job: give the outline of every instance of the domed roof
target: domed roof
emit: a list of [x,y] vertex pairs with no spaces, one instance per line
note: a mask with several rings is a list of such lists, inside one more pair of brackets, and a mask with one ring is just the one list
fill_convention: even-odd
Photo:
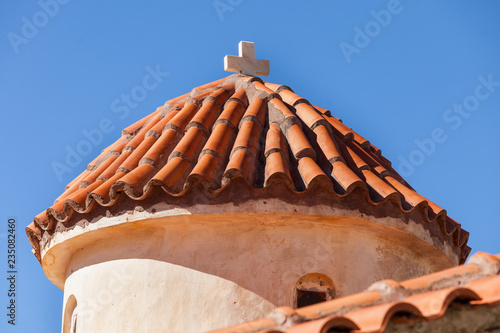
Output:
[[380,217],[388,216],[418,222],[434,237],[453,248],[463,263],[470,250],[467,246],[468,233],[446,214],[445,210],[417,193],[398,175],[381,151],[326,110],[297,95],[288,86],[269,83],[253,76],[236,74],[196,88],[191,92],[168,101],[154,112],[123,130],[122,136],[89,164],[84,172],[66,186],[65,190],[52,206],[35,217],[26,230],[36,256],[40,259],[40,247],[49,241],[53,234],[72,227],[81,220],[89,221],[96,217],[119,213],[137,206],[150,207],[156,202],[165,202],[174,206],[183,207],[201,202],[214,205],[232,203],[236,205],[247,200],[275,198],[289,203],[314,207],[318,204],[359,211],[369,216]]

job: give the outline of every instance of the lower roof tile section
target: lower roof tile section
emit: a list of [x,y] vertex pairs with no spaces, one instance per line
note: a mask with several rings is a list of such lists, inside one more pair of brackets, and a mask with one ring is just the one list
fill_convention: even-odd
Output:
[[280,184],[286,187],[291,195],[308,196],[314,203],[314,195],[326,194],[334,200],[351,196],[355,193],[364,197],[363,204],[380,211],[377,215],[390,213],[394,216],[410,215],[428,228],[430,224],[439,239],[450,239],[464,262],[470,250],[466,244],[469,234],[456,222],[448,217],[445,210],[415,192],[396,172],[382,155],[379,149],[331,115],[331,111],[315,106],[296,94],[287,86],[267,83],[254,76],[233,75],[194,89],[189,93],[167,101],[162,107],[123,130],[122,136],[88,165],[86,170],[68,185],[52,206],[35,217],[26,230],[36,255],[40,260],[40,245],[56,230],[62,230],[73,222],[74,216],[92,215],[96,205],[113,206],[120,196],[136,201],[147,199],[157,189],[161,189],[164,197],[157,200],[178,202],[195,184],[202,185],[212,199],[226,190],[241,193],[244,189],[231,186],[236,179],[247,183],[247,188],[265,193],[273,185]]
[[[495,256],[479,252],[471,257],[466,264],[398,283],[392,280],[385,280],[374,283],[367,291],[302,308],[296,310],[286,307],[277,308],[266,318],[215,331],[212,333],[260,333],[272,330],[276,332],[301,333],[368,332],[375,333],[387,331],[396,332],[409,331],[410,325],[419,322],[425,323],[431,329],[434,322],[441,327],[451,327],[447,330],[438,330],[445,332],[454,332],[455,327],[459,326],[467,332],[476,332],[477,322],[453,323],[458,318],[448,314],[456,308],[461,310],[460,316],[469,311],[475,317],[482,316],[483,331],[496,331],[500,325],[500,268],[500,254]],[[274,318],[274,325],[269,324]],[[475,311],[481,308],[483,312]]]

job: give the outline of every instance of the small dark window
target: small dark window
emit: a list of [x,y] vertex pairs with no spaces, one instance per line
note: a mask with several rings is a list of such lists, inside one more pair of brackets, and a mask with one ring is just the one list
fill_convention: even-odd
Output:
[[297,307],[299,308],[319,303],[326,301],[326,294],[325,292],[305,291],[298,290],[297,293]]
[[299,278],[295,286],[293,307],[299,308],[323,302],[334,299],[336,295],[334,283],[333,283],[332,279],[325,275],[320,273],[308,273]]

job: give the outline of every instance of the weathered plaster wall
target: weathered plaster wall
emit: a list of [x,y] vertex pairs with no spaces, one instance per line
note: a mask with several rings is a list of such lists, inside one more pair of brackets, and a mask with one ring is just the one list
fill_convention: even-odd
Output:
[[[77,301],[78,324],[86,331],[107,332],[111,329],[123,332],[149,331],[198,332],[227,326],[267,315],[274,306],[293,306],[296,283],[302,275],[314,272],[325,274],[333,280],[337,297],[364,290],[373,282],[387,278],[402,280],[452,266],[451,260],[437,249],[414,236],[389,227],[350,217],[328,217],[317,215],[247,213],[175,216],[131,222],[124,218],[123,223],[90,231],[83,231],[64,242],[64,250],[73,253],[66,265],[65,299],[74,294]],[[61,264],[56,260],[46,264],[46,270],[61,271]],[[47,254],[61,259],[56,244]]]
[[72,294],[78,302],[77,312],[77,332],[201,332],[218,327],[233,325],[243,320],[250,320],[268,313],[274,308],[272,304],[253,293],[230,281],[205,273],[160,261],[149,259],[127,259],[104,262],[81,269],[74,273],[67,279],[65,287],[65,298]]

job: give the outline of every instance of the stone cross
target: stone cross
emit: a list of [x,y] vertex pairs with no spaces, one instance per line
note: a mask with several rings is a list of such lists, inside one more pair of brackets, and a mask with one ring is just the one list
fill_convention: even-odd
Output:
[[242,74],[255,76],[256,75],[263,76],[267,76],[270,71],[270,64],[269,60],[255,59],[255,47],[253,42],[240,41],[239,46],[239,56],[226,55],[224,59],[224,67],[225,71],[237,72]]

